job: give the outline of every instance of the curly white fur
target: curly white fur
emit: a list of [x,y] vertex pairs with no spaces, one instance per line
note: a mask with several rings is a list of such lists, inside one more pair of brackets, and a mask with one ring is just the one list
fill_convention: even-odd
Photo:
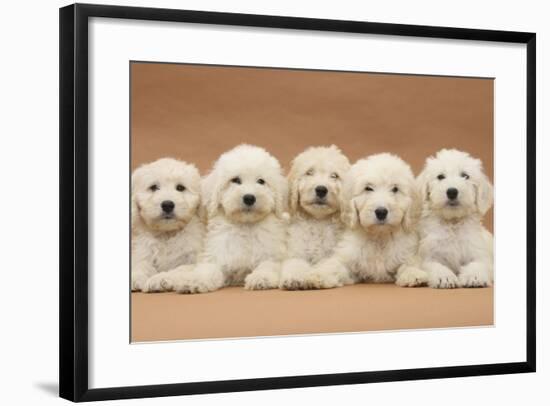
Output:
[[[421,239],[419,253],[423,261],[422,267],[429,273],[429,286],[436,288],[477,287],[491,286],[493,282],[493,239],[491,233],[483,227],[481,220],[492,205],[493,197],[492,185],[483,171],[481,161],[462,151],[444,149],[438,152],[435,157],[428,158],[424,168],[418,179],[424,200],[424,208],[419,227]],[[454,190],[451,197],[456,193],[455,198],[450,198],[448,190]]]
[[342,179],[350,167],[349,160],[335,145],[328,147],[311,147],[304,151],[294,158],[288,177],[290,193],[290,212],[292,217],[288,229],[287,237],[288,247],[287,260],[283,262],[280,287],[284,289],[308,289],[308,274],[312,271],[311,266],[326,258],[330,257],[344,229],[340,214],[341,186]]
[[192,165],[169,158],[164,158],[142,166],[135,170],[132,176],[132,257],[131,286],[132,290],[153,291],[162,291],[171,287],[162,282],[162,277],[167,271],[184,264],[192,264],[196,262],[198,254],[202,249],[202,242],[205,230],[198,216],[198,210],[200,202],[200,176],[198,170]]
[[288,194],[286,180],[282,173],[279,162],[262,148],[248,145],[240,145],[220,156],[209,175],[203,181],[202,194],[208,221],[204,250],[195,269],[190,271],[186,268],[173,274],[173,282],[175,290],[181,293],[199,293],[213,291],[229,285],[244,285],[246,289],[267,289],[279,287],[280,265],[286,250],[284,213]]
[[309,283],[316,288],[330,288],[360,282],[394,282],[401,286],[417,286],[427,283],[427,274],[419,268],[418,247],[418,237],[414,229],[420,213],[421,200],[416,188],[414,177],[409,165],[396,156],[385,153],[368,157],[355,163],[345,177],[343,199],[343,215],[350,227],[343,234],[333,256],[320,262],[311,273]]

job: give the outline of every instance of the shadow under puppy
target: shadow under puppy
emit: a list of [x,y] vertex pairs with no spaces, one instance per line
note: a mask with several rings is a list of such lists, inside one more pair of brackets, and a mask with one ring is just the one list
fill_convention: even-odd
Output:
[[395,155],[384,153],[359,160],[351,168],[344,179],[343,214],[348,226],[337,246],[333,256],[320,262],[311,274],[309,283],[316,288],[330,288],[362,282],[384,283],[393,282],[400,286],[418,286],[427,283],[427,274],[419,268],[418,247],[418,237],[415,228],[421,210],[421,200],[417,191],[414,177],[409,165]]
[[423,261],[422,268],[429,272],[429,286],[435,288],[480,287],[492,286],[493,280],[493,236],[482,224],[482,219],[493,204],[493,188],[483,169],[481,161],[462,151],[445,149],[438,152],[435,157],[428,158],[424,168],[418,179],[424,201],[424,210],[419,226],[421,239],[419,253]]
[[248,145],[240,145],[220,156],[209,175],[203,181],[203,197],[207,218],[207,231],[203,250],[196,268],[189,272],[185,270],[179,273],[174,280],[174,289],[181,293],[199,293],[213,291],[229,285],[243,285],[247,289],[270,289],[279,287],[280,267],[286,251],[285,226],[282,214],[286,212],[287,183],[277,159],[260,147]]
[[199,219],[198,212],[200,201],[200,175],[195,166],[170,158],[164,158],[138,167],[132,174],[131,220],[132,224],[132,244],[131,257],[132,261],[131,280],[131,290],[136,291],[149,291],[164,290],[155,280],[155,275],[163,273],[183,264],[195,264],[202,247],[202,242],[205,231],[203,223]]
[[288,229],[287,246],[288,244],[287,259],[283,262],[280,286],[283,289],[308,289],[308,275],[311,271],[311,266],[326,258],[330,257],[344,229],[340,211],[342,179],[350,166],[349,160],[335,145],[328,147],[312,147],[305,150],[294,158],[288,177],[291,220]]

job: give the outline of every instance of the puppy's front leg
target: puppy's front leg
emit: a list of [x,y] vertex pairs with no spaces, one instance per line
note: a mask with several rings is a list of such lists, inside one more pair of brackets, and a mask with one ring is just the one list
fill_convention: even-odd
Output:
[[176,292],[188,294],[212,292],[219,289],[225,285],[225,277],[219,264],[205,263],[199,263],[191,272],[179,272],[173,279],[173,288]]
[[147,280],[153,275],[157,273],[157,269],[153,266],[152,253],[150,247],[146,244],[146,240],[139,238],[132,242],[131,259],[131,291],[141,291],[144,287]]
[[182,265],[169,271],[159,273],[154,275],[147,279],[142,288],[142,291],[147,293],[172,291],[175,283],[182,274],[189,272],[193,270],[195,266],[193,265]]
[[152,265],[144,261],[140,261],[137,263],[133,263],[131,273],[131,291],[139,291],[143,290],[146,282],[151,275],[155,274],[156,271]]
[[397,271],[396,280],[395,284],[402,287],[415,287],[425,285],[428,283],[428,273],[420,268],[414,263],[407,263],[400,266]]
[[309,289],[308,279],[309,275],[312,271],[311,265],[305,260],[297,258],[292,258],[284,261],[282,265],[281,276],[279,287],[286,290],[298,290]]
[[458,279],[452,270],[440,263],[433,261],[428,261],[423,263],[423,268],[428,274],[428,286],[434,288],[454,288],[459,287]]
[[274,289],[279,287],[281,268],[280,262],[267,260],[260,263],[245,279],[244,288],[248,290],[259,290]]
[[340,259],[335,257],[332,257],[319,262],[309,273],[307,282],[310,289],[326,289],[340,287],[354,283],[349,271],[345,264]]
[[473,287],[487,287],[492,285],[492,267],[489,263],[481,261],[473,261],[468,264],[461,267],[459,271],[458,279],[460,286],[468,288]]

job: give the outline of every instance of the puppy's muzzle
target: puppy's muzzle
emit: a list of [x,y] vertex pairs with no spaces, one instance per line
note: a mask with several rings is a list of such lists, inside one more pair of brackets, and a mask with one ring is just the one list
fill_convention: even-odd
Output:
[[386,208],[382,207],[379,207],[375,209],[375,213],[376,217],[380,222],[384,221],[387,217],[388,213],[388,211]]
[[254,195],[250,194],[247,194],[242,197],[243,202],[246,206],[250,207],[254,205],[256,201],[256,197]]

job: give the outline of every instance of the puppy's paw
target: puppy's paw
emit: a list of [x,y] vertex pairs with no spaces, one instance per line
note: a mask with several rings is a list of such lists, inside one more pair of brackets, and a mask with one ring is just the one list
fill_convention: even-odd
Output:
[[279,284],[279,288],[285,290],[301,290],[312,289],[313,287],[310,282],[306,273],[296,273],[290,274],[284,276],[281,280]]
[[329,269],[319,268],[321,269],[316,269],[308,273],[307,277],[303,283],[304,286],[308,289],[328,289],[341,287],[345,284],[343,279],[336,273]]
[[186,294],[205,293],[214,291],[220,289],[209,280],[201,276],[190,274],[191,275],[186,275],[179,278],[174,282],[173,289],[178,293]]
[[223,274],[217,265],[209,264],[199,264],[193,271],[187,272],[181,272],[173,279],[173,288],[176,292],[185,294],[204,293],[211,292],[220,289],[224,284],[224,278]]
[[428,283],[428,273],[420,269],[412,267],[407,267],[399,273],[397,278],[395,282],[397,286],[406,287],[415,287],[425,285]]
[[306,283],[309,289],[328,289],[340,287],[354,283],[347,269],[338,259],[331,258],[321,262],[313,267],[311,271],[307,275]]
[[280,263],[276,261],[267,260],[260,263],[250,274],[245,277],[244,284],[244,288],[248,290],[262,290],[278,288],[280,279],[281,265]]
[[428,281],[428,286],[432,288],[447,289],[451,289],[456,288],[460,286],[458,279],[454,273],[450,270],[446,269],[445,270],[441,269],[441,270],[434,271],[429,274]]
[[276,274],[272,272],[268,272],[254,271],[245,277],[244,286],[245,290],[262,290],[273,289],[278,288],[279,282],[279,278]]
[[171,291],[173,288],[173,280],[168,272],[161,272],[149,278],[144,284],[141,291],[148,293],[157,292],[162,292]]
[[460,286],[465,288],[469,288],[488,287],[492,285],[492,282],[489,276],[489,272],[484,269],[478,269],[478,267],[464,266],[466,267],[461,268],[458,279]]
[[458,280],[461,287],[468,288],[487,287],[491,285],[488,279],[485,275],[471,274],[460,274]]
[[145,284],[148,279],[148,277],[145,273],[137,272],[131,274],[131,291],[135,292],[136,291],[142,291]]
[[312,289],[311,283],[308,280],[308,275],[312,270],[311,266],[306,261],[299,259],[286,260],[283,265],[281,274],[281,279],[279,285],[279,289],[290,290],[297,290]]

